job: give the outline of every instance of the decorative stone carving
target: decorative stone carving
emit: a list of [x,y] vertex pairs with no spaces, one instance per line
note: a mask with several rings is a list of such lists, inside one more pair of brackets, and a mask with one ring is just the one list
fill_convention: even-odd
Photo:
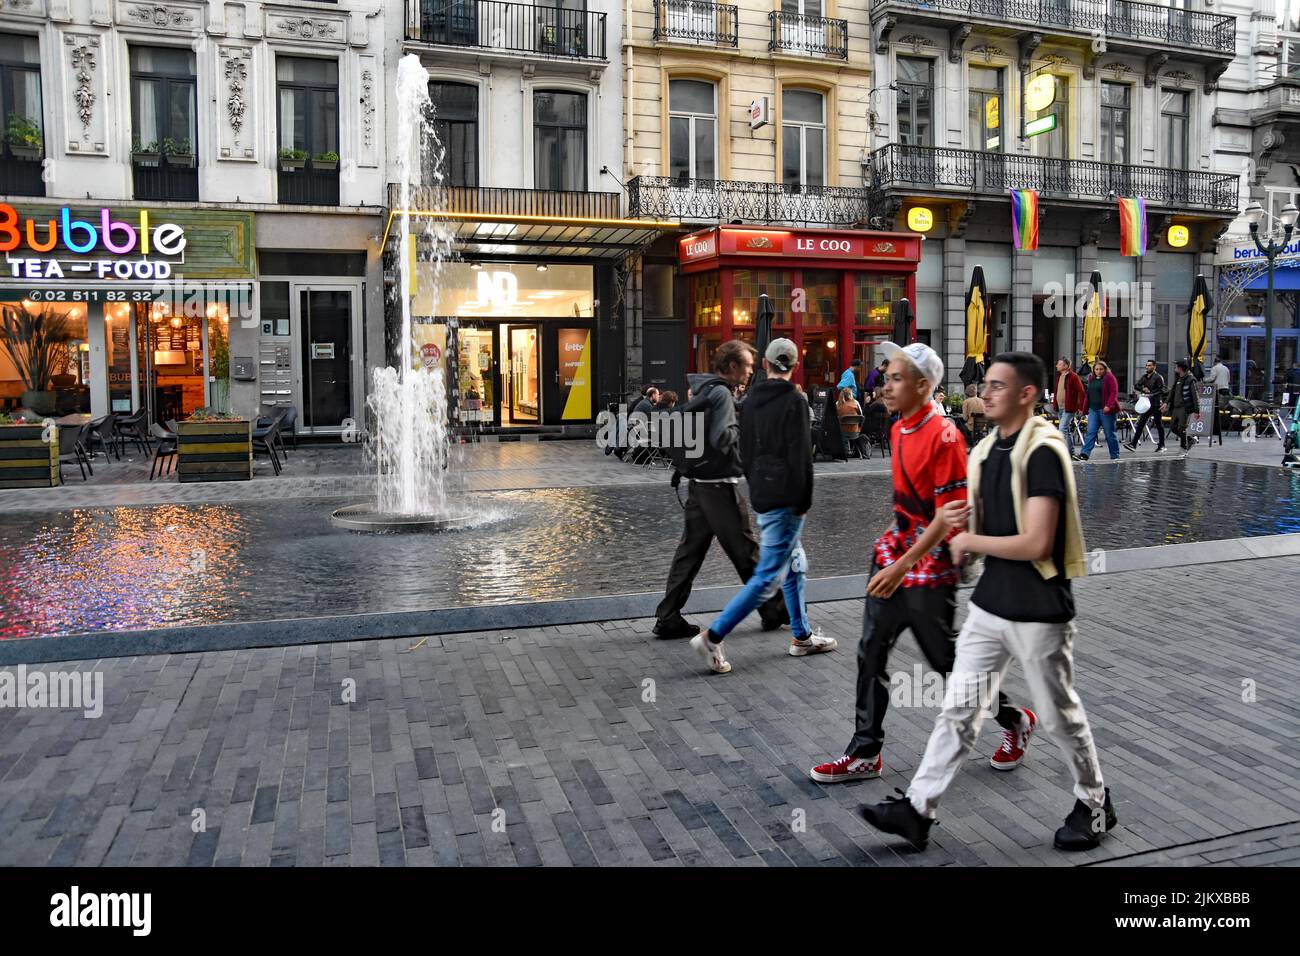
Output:
[[914,53],[920,53],[923,47],[933,47],[935,44],[927,37],[915,34],[908,34],[898,39],[897,43],[911,45]]
[[1043,40],[1043,33],[1029,33],[1020,37],[1018,53],[1018,64],[1021,71],[1027,71],[1030,67],[1033,52],[1040,46]]
[[253,91],[252,49],[246,47],[223,46],[219,48],[220,98],[226,121],[220,125],[219,140],[220,144],[219,153],[221,159],[252,160],[256,159],[255,137],[246,142],[242,138],[243,129],[254,127],[256,100]]
[[956,64],[961,62],[964,43],[972,31],[973,27],[971,23],[960,23],[949,30],[949,49],[948,56],[949,62]]
[[272,16],[268,13],[267,32],[268,37],[306,41],[329,41],[341,43],[345,41],[345,21],[340,17],[302,17]]
[[1041,57],[1041,62],[1050,66],[1068,66],[1073,65],[1070,59],[1060,54],[1054,53],[1049,53]]
[[986,63],[990,63],[995,56],[1002,57],[1007,57],[1006,52],[1000,48],[987,44],[981,44],[971,48],[969,52],[973,55],[978,55],[982,57]]
[[1144,84],[1148,88],[1153,87],[1158,77],[1159,71],[1168,61],[1170,57],[1168,53],[1159,52],[1154,53],[1147,57],[1145,61]]
[[93,84],[97,65],[96,60],[99,43],[96,37],[79,37],[67,36],[66,41],[73,46],[68,59],[73,72],[73,98],[76,108],[76,112],[84,128],[88,130],[93,119],[94,107],[97,97]]
[[1167,232],[1169,227],[1172,223],[1173,218],[1173,214],[1162,214],[1153,216],[1154,222],[1154,228],[1148,228],[1147,250],[1150,251],[1157,248],[1161,239]]
[[880,17],[877,21],[879,25],[876,32],[875,51],[880,54],[888,53],[890,37],[897,24],[897,17],[887,14]]
[[64,103],[63,120],[67,151],[72,153],[106,155],[106,137],[107,111],[101,107],[105,97],[105,70],[101,35],[64,33],[62,42]]
[[1229,65],[1229,61],[1221,61],[1206,66],[1206,70],[1205,91],[1208,93],[1217,91],[1218,86],[1218,81]]
[[137,4],[123,4],[120,9],[120,21],[129,24],[150,26],[162,29],[173,27],[192,27],[198,19],[197,10],[161,4],[135,3]]
[[964,238],[967,227],[975,212],[977,205],[974,199],[953,203],[948,208],[948,217],[949,235],[954,238]]
[[1102,70],[1107,70],[1112,72],[1114,76],[1118,79],[1135,72],[1129,65],[1119,61],[1113,61],[1102,66]]
[[374,75],[371,70],[366,69],[361,72],[361,95],[360,99],[362,128],[362,140],[364,148],[369,149],[373,146],[374,134],[375,105],[374,100]]
[[357,98],[358,112],[353,125],[357,128],[357,143],[348,147],[349,158],[357,167],[372,168],[379,166],[379,156],[378,152],[380,137],[379,101],[382,90],[382,68],[380,59],[372,54],[358,54],[356,66],[357,86],[359,93]]
[[1081,223],[1080,244],[1096,246],[1099,242],[1102,229],[1112,218],[1115,212],[1114,206],[1092,212],[1084,215]]
[[1195,79],[1191,74],[1181,70],[1175,70],[1164,74],[1165,78],[1173,80],[1176,86],[1180,89],[1184,87],[1186,83]]

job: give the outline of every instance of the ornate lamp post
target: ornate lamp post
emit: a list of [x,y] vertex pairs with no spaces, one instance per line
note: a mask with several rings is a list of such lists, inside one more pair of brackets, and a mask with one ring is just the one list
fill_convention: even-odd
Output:
[[1280,210],[1279,218],[1283,226],[1283,237],[1280,243],[1271,237],[1265,245],[1260,238],[1260,224],[1265,214],[1263,207],[1256,201],[1252,201],[1244,211],[1252,238],[1259,252],[1267,260],[1267,294],[1265,320],[1266,340],[1265,344],[1267,369],[1265,401],[1272,402],[1275,370],[1274,337],[1275,260],[1288,244],[1300,212],[1294,204],[1289,202]]

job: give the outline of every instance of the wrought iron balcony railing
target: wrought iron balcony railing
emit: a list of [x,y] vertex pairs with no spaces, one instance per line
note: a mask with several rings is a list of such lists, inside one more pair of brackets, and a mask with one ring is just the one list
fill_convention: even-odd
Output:
[[847,20],[778,12],[769,13],[771,36],[768,50],[774,51],[848,59]]
[[0,195],[17,196],[44,196],[46,192],[43,174],[44,170],[43,160],[39,158],[25,158],[3,155],[0,159]]
[[1053,29],[1090,34],[1098,33],[1109,41],[1124,40],[1141,43],[1153,42],[1208,51],[1231,57],[1236,53],[1236,17],[1229,15],[1188,10],[1133,0],[877,0],[872,9],[872,19],[902,11],[940,19],[956,17],[1019,24],[1049,31]]
[[1032,156],[893,144],[871,153],[871,170],[874,187],[880,190],[902,189],[929,192],[949,191],[1001,195],[1011,188],[1036,190],[1044,197],[1100,202],[1113,201],[1115,197],[1142,197],[1154,205],[1175,208],[1196,208],[1235,213],[1239,209],[1238,175]]
[[[544,216],[568,219],[616,219],[621,217],[621,194],[609,192],[558,191],[517,188],[436,186],[413,186],[410,197],[410,209],[503,216]],[[402,207],[401,190],[399,184],[390,184],[388,189],[389,209],[398,209]]]
[[171,162],[166,155],[160,155],[156,162],[148,164],[140,162],[133,162],[133,198],[140,200],[185,201],[197,201],[199,197],[198,170],[194,162],[183,164]]
[[290,205],[338,205],[340,200],[340,180],[337,165],[333,168],[314,168],[314,160],[308,159],[303,167],[294,169],[280,169],[278,173],[278,203]]
[[654,0],[655,23],[653,35],[654,40],[667,40],[702,45],[728,45],[735,47],[738,43],[738,11],[735,5],[720,4],[695,0]]
[[733,222],[795,225],[848,226],[867,221],[869,192],[863,188],[790,186],[770,183],[638,176],[628,182],[629,214],[635,218],[641,218],[729,223]]
[[500,0],[406,0],[406,40],[438,45],[565,58],[593,60],[606,60],[606,14],[588,10],[566,9],[551,5],[517,3]]

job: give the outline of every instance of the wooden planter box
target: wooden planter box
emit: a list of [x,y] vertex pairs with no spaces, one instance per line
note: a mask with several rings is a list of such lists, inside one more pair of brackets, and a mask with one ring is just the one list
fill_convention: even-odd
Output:
[[44,426],[40,424],[0,426],[0,488],[51,487],[60,485],[58,464],[59,444],[57,425],[53,429],[53,434],[48,442],[43,440]]
[[177,468],[178,481],[211,481],[250,480],[252,476],[252,423],[248,420],[229,421],[177,422],[178,441]]

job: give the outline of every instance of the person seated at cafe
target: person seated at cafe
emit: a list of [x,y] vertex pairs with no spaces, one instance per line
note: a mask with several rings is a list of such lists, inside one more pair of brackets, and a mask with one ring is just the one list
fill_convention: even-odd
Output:
[[854,452],[861,436],[861,422],[844,422],[845,418],[862,417],[863,413],[862,408],[854,397],[852,388],[845,387],[840,390],[839,400],[836,406],[837,414],[840,420],[840,427],[848,452]]
[[967,426],[973,429],[974,425],[974,415],[986,415],[986,409],[982,400],[978,395],[978,387],[974,384],[969,384],[965,391],[966,397],[963,402],[961,414]]
[[670,390],[666,390],[659,393],[659,397],[657,402],[654,407],[658,411],[665,411],[670,410],[678,404],[678,394]]

